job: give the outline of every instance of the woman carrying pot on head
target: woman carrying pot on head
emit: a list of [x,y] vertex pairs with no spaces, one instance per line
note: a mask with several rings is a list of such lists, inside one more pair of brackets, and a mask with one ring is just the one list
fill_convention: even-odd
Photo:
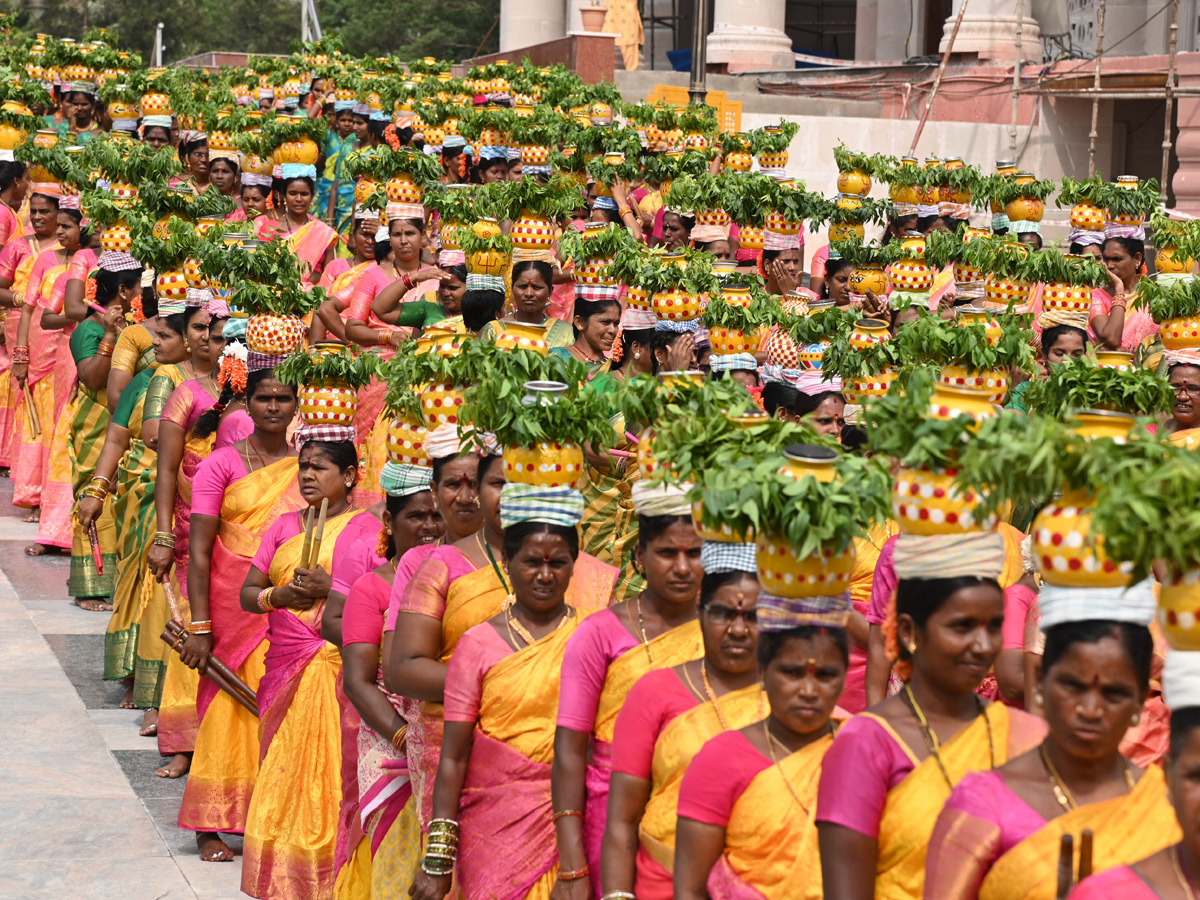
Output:
[[758,639],[757,605],[759,589],[755,545],[705,542],[702,551],[703,578],[698,607],[704,656],[669,668],[656,669],[643,675],[629,693],[618,714],[612,750],[612,773],[603,845],[601,885],[606,893],[630,891],[647,900],[671,900],[675,861],[677,810],[685,769],[707,741],[763,720],[767,709],[756,662]]
[[284,239],[300,260],[304,284],[314,285],[319,281],[325,267],[334,260],[338,234],[331,227],[308,213],[312,205],[316,172],[315,166],[289,163],[282,165],[282,176],[274,181],[275,205],[274,211],[255,219],[255,236],[262,240]]
[[1001,648],[1004,596],[996,580],[1005,566],[1003,537],[990,532],[928,537],[902,534],[895,545],[895,566],[899,582],[888,631],[895,636],[905,689],[846,722],[823,762],[816,814],[825,894],[857,900],[875,897],[920,898],[924,892],[926,854],[935,819],[956,784],[969,772],[995,768],[1035,746],[1045,732],[1042,721],[999,704],[986,704],[975,692]]
[[[299,434],[298,481],[306,509],[282,514],[266,531],[239,594],[242,610],[269,616],[270,644],[257,697],[262,723],[261,767],[247,814],[241,888],[246,893],[261,900],[281,896],[333,898],[338,807],[341,794],[341,731],[336,686],[342,667],[338,650],[320,635],[321,620],[330,586],[333,550],[339,534],[366,512],[354,507],[351,495],[357,479],[358,455],[353,443],[305,439],[303,426]],[[315,516],[322,505],[327,508],[321,544],[310,547],[304,523],[306,512]]]
[[1097,289],[1093,290],[1090,317],[1090,335],[1094,337],[1098,346],[1109,349],[1136,351],[1147,338],[1157,335],[1159,326],[1145,309],[1128,310],[1128,303],[1136,293],[1138,285],[1145,272],[1145,256],[1144,233],[1142,229],[1111,225],[1105,230],[1106,238],[1102,247],[1102,258],[1110,274],[1111,284],[1109,290]]
[[[285,438],[298,406],[296,387],[277,381],[271,368],[248,371],[244,351],[231,344],[223,358],[218,378],[222,386],[221,400],[196,421],[192,436],[204,438],[217,433],[222,423],[221,402],[228,409],[241,398],[255,430],[248,437],[215,449],[198,467],[193,484],[187,578],[192,622],[211,620],[211,633],[195,632],[180,646],[180,660],[204,674],[210,655],[215,655],[256,692],[266,668],[268,618],[242,610],[239,592],[267,528],[281,516],[307,507],[297,484],[298,454]],[[259,719],[203,676],[195,698],[200,727],[178,819],[178,826],[195,832],[200,858],[209,862],[232,861],[234,855],[219,833],[242,834],[259,769],[260,746]]]
[[208,175],[211,186],[215,187],[221,195],[240,199],[239,156],[235,150],[209,150],[209,170]]
[[507,323],[545,327],[545,340],[550,347],[568,347],[575,342],[574,327],[567,322],[546,315],[554,282],[554,270],[550,263],[539,260],[524,260],[514,264],[512,268],[512,285],[513,311],[499,320],[484,326],[479,337],[484,340],[494,340]]
[[680,789],[674,863],[675,896],[681,900],[761,897],[776,900],[823,897],[815,815],[817,787],[824,757],[831,746],[840,718],[836,711],[846,671],[848,650],[844,624],[850,608],[843,603],[819,611],[800,602],[762,595],[758,607],[758,667],[771,712],[766,718],[711,738],[689,764]]
[[1062,837],[1093,833],[1091,872],[1135,861],[1173,844],[1180,837],[1159,767],[1142,770],[1120,754],[1119,746],[1129,727],[1137,725],[1149,687],[1153,642],[1148,626],[1157,608],[1149,583],[1109,591],[1044,585],[1040,598],[1041,626],[1046,638],[1034,700],[1049,729],[1043,742],[997,768],[966,775],[950,795],[933,831],[926,870],[925,897],[994,900],[1057,897]]
[[1174,394],[1174,403],[1171,416],[1164,427],[1172,443],[1194,449],[1200,448],[1200,354],[1193,350],[1166,351],[1164,355],[1168,370],[1167,377]]
[[190,188],[197,197],[213,186],[210,176],[210,162],[208,136],[202,131],[182,130],[180,136],[177,151],[186,173],[173,179],[172,183]]

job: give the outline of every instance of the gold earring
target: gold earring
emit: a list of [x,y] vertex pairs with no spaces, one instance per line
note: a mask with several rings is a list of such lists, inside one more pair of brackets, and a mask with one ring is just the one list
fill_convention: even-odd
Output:
[[1083,708],[1081,704],[1079,704],[1074,708],[1074,712],[1077,714],[1082,714],[1083,712]]
[[1042,692],[1039,688],[1034,693],[1034,704],[1040,707],[1044,705],[1044,697]]
[[1131,726],[1137,726],[1140,722],[1141,717],[1140,712],[1135,712],[1131,718]]
[[634,353],[634,359],[636,360],[640,359],[640,350],[635,350]]
[[910,655],[915,653],[917,646],[915,641],[908,643],[907,649]]

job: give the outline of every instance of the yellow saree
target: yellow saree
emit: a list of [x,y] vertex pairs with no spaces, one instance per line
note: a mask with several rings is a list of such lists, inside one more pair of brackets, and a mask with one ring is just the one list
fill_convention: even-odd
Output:
[[715,707],[711,701],[700,704],[674,718],[663,730],[655,742],[652,764],[652,789],[638,829],[641,845],[645,853],[667,873],[673,872],[674,864],[677,811],[680,788],[687,766],[709,739],[723,732],[722,716],[731,730],[738,730],[765,717],[768,711],[761,685],[757,684],[719,697]]
[[833,736],[827,736],[788,756],[758,773],[734,804],[726,830],[725,851],[709,878],[708,889],[712,900],[739,900],[747,895],[743,887],[748,886],[768,900],[821,900],[823,893],[815,814],[822,759],[833,742]]
[[1165,778],[1157,766],[1146,768],[1131,794],[1105,802],[1086,805],[1049,821],[1044,827],[1012,848],[998,859],[983,880],[978,896],[980,900],[1055,900],[1060,842],[1064,834],[1074,835],[1075,867],[1078,871],[1081,832],[1091,830],[1093,834],[1093,872],[1100,872],[1115,866],[1136,862],[1178,842],[1181,835],[1174,811],[1168,799]]

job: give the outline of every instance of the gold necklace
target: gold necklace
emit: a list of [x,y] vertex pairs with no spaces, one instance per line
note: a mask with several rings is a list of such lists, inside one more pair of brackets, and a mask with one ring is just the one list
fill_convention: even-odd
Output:
[[650,647],[650,643],[645,631],[644,626],[642,607],[642,599],[644,592],[640,592],[636,597],[637,611],[637,620],[636,625],[639,637],[640,637],[646,650],[649,663],[653,665],[654,661]]
[[[511,607],[504,609],[506,626],[512,644],[516,644],[514,634],[522,639],[527,647],[537,640],[532,634],[513,614]],[[557,630],[563,627],[568,620],[572,618],[574,610],[568,606],[566,611],[553,630]]]
[[[1040,755],[1049,775],[1052,789],[1056,800],[1063,809],[1068,812],[1078,808],[1077,802],[1070,791],[1065,781],[1052,762],[1047,752],[1045,742],[1039,746]],[[1128,789],[1131,794],[1135,788],[1135,783],[1130,770],[1128,761],[1121,756],[1122,772]]]
[[1172,849],[1167,851],[1175,874],[1186,897],[1190,900],[1200,900],[1196,891],[1184,870],[1181,858],[1182,849],[1180,845]]
[[[731,729],[719,705],[717,696],[713,690],[707,675],[706,660],[702,658],[700,669],[704,693],[708,701],[712,704],[723,732],[727,732]],[[761,719],[765,716],[764,697],[763,693],[760,689],[758,703],[758,714],[756,719]],[[685,676],[687,673],[686,664],[684,664]]]
[[[907,699],[913,711],[930,755],[934,758],[943,777],[948,787],[953,790],[954,784],[947,771],[940,755],[940,744],[936,734],[932,730],[913,693],[909,682],[905,682],[904,688]],[[989,750],[990,768],[995,769],[995,758],[991,723],[987,719],[984,709],[976,695],[976,701],[979,706],[979,714],[984,717],[987,729]]]
[[[782,780],[795,801],[807,817],[810,812],[809,807],[801,801],[782,767],[780,758],[776,756],[775,746],[778,745],[785,753],[785,759],[793,753],[770,731],[769,718],[763,718],[763,728],[770,757]],[[833,721],[829,721],[830,735],[834,733]]]

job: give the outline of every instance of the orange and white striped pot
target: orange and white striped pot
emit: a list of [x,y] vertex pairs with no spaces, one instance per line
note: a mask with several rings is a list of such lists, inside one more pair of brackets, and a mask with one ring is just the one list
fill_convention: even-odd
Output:
[[246,343],[249,350],[266,355],[287,355],[303,344],[307,334],[307,329],[303,320],[296,316],[283,316],[271,314],[256,314],[249,317],[246,324]]
[[964,388],[977,392],[988,399],[991,403],[1000,403],[1007,394],[1009,381],[1007,371],[1003,369],[976,371],[957,365],[947,365],[942,368],[939,375],[939,384],[956,388]]
[[763,591],[776,596],[794,599],[837,596],[849,590],[856,555],[853,543],[839,554],[825,548],[815,555],[798,558],[789,543],[780,536],[759,535],[756,540],[756,563],[759,582]]
[[527,250],[547,250],[553,248],[556,237],[556,230],[554,225],[548,217],[533,213],[528,210],[521,210],[520,216],[513,224],[510,234],[514,249]]
[[185,300],[188,284],[187,278],[183,270],[172,270],[158,274],[156,281],[156,292],[160,300],[181,302]]
[[433,427],[443,424],[458,424],[458,409],[463,404],[465,392],[463,388],[444,383],[435,383],[425,386],[419,393],[422,409],[426,422]]
[[655,292],[651,299],[651,309],[658,318],[667,321],[688,321],[698,318],[701,310],[700,297],[680,291]]
[[1159,336],[1165,348],[1169,350],[1179,350],[1200,347],[1200,316],[1168,319],[1161,324]]
[[584,455],[581,447],[573,444],[560,444],[556,442],[542,442],[533,447],[505,447],[503,451],[505,473],[508,482],[546,487],[576,487],[583,473]]
[[748,353],[753,354],[758,348],[757,336],[753,333],[720,327],[716,327],[709,330],[710,346],[714,355],[731,355],[741,353]]
[[395,417],[388,428],[386,443],[388,460],[395,463],[425,466],[430,466],[430,461],[424,447],[424,441],[428,431],[424,426],[413,423],[400,417]]
[[990,529],[991,521],[977,522],[975,514],[981,499],[972,491],[959,492],[953,485],[956,473],[948,470],[939,471],[902,467],[898,473],[892,489],[893,514],[902,532],[919,535],[952,535]]
[[1031,528],[1034,557],[1043,581],[1060,586],[1100,588],[1124,587],[1130,583],[1132,564],[1111,559],[1103,550],[1103,536],[1095,534],[1092,524],[1094,498],[1086,491],[1066,491],[1062,497],[1049,503],[1036,517]]
[[305,425],[345,426],[352,425],[358,406],[358,392],[345,384],[333,383],[302,385],[298,392],[298,409]]
[[461,249],[460,238],[459,236],[462,229],[467,227],[463,223],[444,221],[440,223],[439,233],[442,249],[447,250],[457,250]]
[[1179,651],[1200,651],[1200,569],[1193,569],[1183,573],[1173,573],[1162,583],[1159,598],[1158,620],[1170,647]]

